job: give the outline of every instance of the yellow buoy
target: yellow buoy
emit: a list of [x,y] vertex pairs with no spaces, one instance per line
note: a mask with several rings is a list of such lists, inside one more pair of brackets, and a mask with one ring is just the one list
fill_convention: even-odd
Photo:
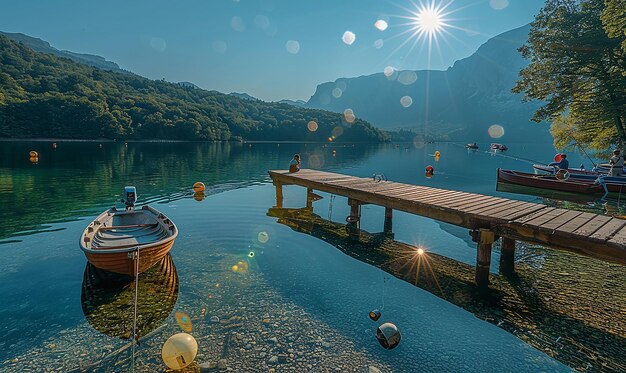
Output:
[[196,356],[198,351],[198,344],[194,337],[186,333],[179,333],[170,337],[164,344],[162,348],[162,358],[165,364],[170,368],[176,370],[182,369],[192,363]]
[[38,163],[38,157],[30,157],[30,162],[34,164]]
[[29,153],[30,158],[37,158],[38,156],[38,152],[33,150],[32,149]]
[[441,153],[439,151],[435,151],[434,156],[436,157],[440,157]]
[[193,188],[194,192],[199,193],[197,192],[202,192],[205,190],[205,186],[204,183],[200,182],[196,182],[193,184]]

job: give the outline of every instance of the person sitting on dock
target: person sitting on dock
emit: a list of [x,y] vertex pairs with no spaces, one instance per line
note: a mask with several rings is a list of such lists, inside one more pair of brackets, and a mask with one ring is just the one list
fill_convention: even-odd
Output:
[[567,159],[567,155],[563,153],[561,154],[560,155],[560,160],[557,162],[553,162],[549,164],[549,166],[553,166],[559,168],[557,169],[567,170],[569,167],[569,163]]
[[621,150],[617,149],[613,151],[613,156],[610,158],[609,163],[611,166],[610,175],[613,176],[623,176],[624,158],[621,154]]
[[300,165],[301,163],[299,154],[295,154],[293,158],[290,163],[289,168],[289,172],[291,173],[298,172],[300,169]]

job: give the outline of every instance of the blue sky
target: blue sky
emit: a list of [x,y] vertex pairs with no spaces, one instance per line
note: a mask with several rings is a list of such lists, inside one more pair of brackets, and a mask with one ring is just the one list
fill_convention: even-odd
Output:
[[[531,22],[543,4],[543,0],[455,0],[451,1],[361,0],[112,0],[105,1],[64,0],[0,0],[0,31],[19,32],[44,39],[56,48],[100,55],[119,64],[123,68],[150,78],[192,82],[203,88],[226,92],[246,92],[263,100],[298,99],[308,100],[318,84],[344,77],[351,77],[382,72],[388,65],[398,69],[445,69],[457,60],[468,56],[490,37]],[[408,38],[415,21],[405,18],[420,7],[431,3],[443,9],[444,32],[435,36],[430,57],[425,39]],[[341,39],[347,30],[355,34],[355,40],[350,46]],[[382,31],[373,26],[378,19],[386,21],[389,27]]]

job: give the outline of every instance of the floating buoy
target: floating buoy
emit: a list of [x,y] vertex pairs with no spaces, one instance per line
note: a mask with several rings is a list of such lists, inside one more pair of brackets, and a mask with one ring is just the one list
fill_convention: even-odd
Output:
[[38,156],[38,152],[33,150],[32,149],[29,153],[29,157],[32,158],[37,158]]
[[34,164],[38,163],[38,157],[30,157],[30,162]]
[[398,329],[394,324],[390,323],[385,323],[379,326],[376,332],[376,337],[380,344],[386,349],[392,349],[396,347],[400,343],[401,337],[400,331]]
[[194,195],[194,199],[199,202],[203,201],[205,198],[205,193],[201,191],[202,192],[195,192]]
[[186,333],[179,333],[170,337],[164,344],[162,348],[162,358],[165,364],[170,368],[175,370],[179,370],[184,368],[193,362],[197,354],[198,348],[197,342],[194,337]]
[[196,182],[193,184],[193,188],[194,192],[201,192],[205,191],[205,187],[204,183],[200,182]]
[[102,148],[103,147],[102,144],[99,144],[99,148]]
[[425,171],[428,173],[432,173],[430,174],[434,173],[434,167],[430,165],[429,165],[427,167],[426,165]]
[[440,157],[441,153],[439,151],[435,151],[434,156],[436,157]]
[[369,316],[371,320],[376,321],[381,317],[381,311],[380,311],[377,309],[376,309],[369,312]]
[[57,149],[57,143],[52,143],[52,147],[53,149]]
[[191,332],[192,330],[192,322],[190,317],[186,313],[180,312],[176,312],[175,315],[176,320],[179,327],[183,330],[187,332]]

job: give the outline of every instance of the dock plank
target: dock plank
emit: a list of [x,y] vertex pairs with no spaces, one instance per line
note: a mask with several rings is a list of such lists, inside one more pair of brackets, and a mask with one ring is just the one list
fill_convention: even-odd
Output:
[[626,225],[626,220],[614,218],[612,218],[599,229],[589,236],[590,238],[605,241],[609,240],[613,235]]
[[570,210],[563,214],[562,214],[555,218],[545,223],[540,226],[541,229],[554,230],[562,225],[567,223],[582,214],[583,212]]
[[594,218],[572,232],[575,235],[585,236],[589,236],[602,227],[606,223],[611,220],[611,217],[602,215],[596,215]]
[[538,227],[563,214],[569,211],[564,209],[557,208],[550,211],[540,215],[524,223],[524,225],[528,225]]
[[561,233],[571,233],[580,228],[591,220],[597,215],[591,213],[585,212],[580,215],[566,223],[555,229]]

